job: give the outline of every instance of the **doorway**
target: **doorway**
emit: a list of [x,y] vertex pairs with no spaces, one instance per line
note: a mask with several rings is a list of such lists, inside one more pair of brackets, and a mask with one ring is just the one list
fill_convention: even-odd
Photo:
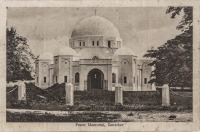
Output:
[[103,86],[104,76],[102,71],[98,69],[95,69],[91,70],[88,74],[87,79],[88,83],[87,81],[87,86],[88,90],[103,90]]

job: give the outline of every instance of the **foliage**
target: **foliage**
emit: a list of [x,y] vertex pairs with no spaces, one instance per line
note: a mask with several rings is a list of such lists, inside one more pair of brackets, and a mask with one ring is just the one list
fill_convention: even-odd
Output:
[[33,72],[33,68],[31,65],[31,64],[34,59],[35,58],[30,49],[28,44],[27,43],[27,39],[24,37],[18,35],[15,28],[11,27],[12,28],[7,28],[7,48],[6,52],[7,58],[7,79],[8,83],[10,81],[20,80],[25,79],[23,80],[28,80],[32,79],[31,72]]
[[155,78],[151,80],[150,79],[150,83],[155,82],[158,84],[156,85],[162,85],[166,83],[170,85],[171,86],[176,86],[183,87],[187,86],[191,87],[192,85],[192,42],[193,36],[192,15],[192,7],[169,7],[166,12],[167,13],[171,13],[171,18],[173,19],[183,11],[184,14],[181,21],[177,27],[177,30],[181,30],[182,32],[181,34],[170,40],[169,40],[157,49],[152,49],[147,51],[147,53],[143,56],[146,57],[155,58],[155,60],[149,65],[154,65],[156,68],[154,72],[153,70],[151,76],[156,76],[156,80]]

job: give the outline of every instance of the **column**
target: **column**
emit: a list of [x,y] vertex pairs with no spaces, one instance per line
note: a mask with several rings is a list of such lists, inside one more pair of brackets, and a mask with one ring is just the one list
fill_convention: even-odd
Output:
[[138,77],[138,91],[141,91],[142,90],[141,85],[142,87],[142,69],[141,65],[139,65],[138,72],[139,72]]

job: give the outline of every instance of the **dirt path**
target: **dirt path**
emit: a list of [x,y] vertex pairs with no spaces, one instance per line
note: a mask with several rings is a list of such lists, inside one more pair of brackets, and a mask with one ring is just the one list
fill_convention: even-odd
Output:
[[[192,111],[173,112],[167,111],[55,111],[37,110],[18,109],[7,109],[7,112],[13,113],[24,114],[28,114],[41,115],[50,114],[56,116],[66,116],[80,114],[89,115],[93,114],[98,113],[113,115],[115,114],[120,115],[119,118],[118,118],[113,121],[128,122],[190,122],[193,120],[192,117]],[[102,116],[98,117],[96,118],[102,118],[100,117]]]

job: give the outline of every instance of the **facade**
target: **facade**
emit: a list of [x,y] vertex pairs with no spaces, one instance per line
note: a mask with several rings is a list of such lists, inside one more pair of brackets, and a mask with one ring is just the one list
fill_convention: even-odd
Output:
[[156,89],[152,85],[148,83],[152,69],[152,67],[148,65],[149,60],[138,60],[137,57],[130,49],[123,46],[123,42],[120,36],[118,29],[109,21],[101,17],[97,16],[91,16],[91,17],[81,20],[76,26],[73,31],[69,40],[69,45],[64,48],[60,49],[59,53],[54,56],[50,53],[45,53],[39,56],[38,60],[36,60],[36,64],[35,85],[43,89],[47,88],[57,83],[72,83],[76,90],[84,91],[89,90],[114,90],[114,86],[118,83],[121,84],[124,91],[150,91]]

